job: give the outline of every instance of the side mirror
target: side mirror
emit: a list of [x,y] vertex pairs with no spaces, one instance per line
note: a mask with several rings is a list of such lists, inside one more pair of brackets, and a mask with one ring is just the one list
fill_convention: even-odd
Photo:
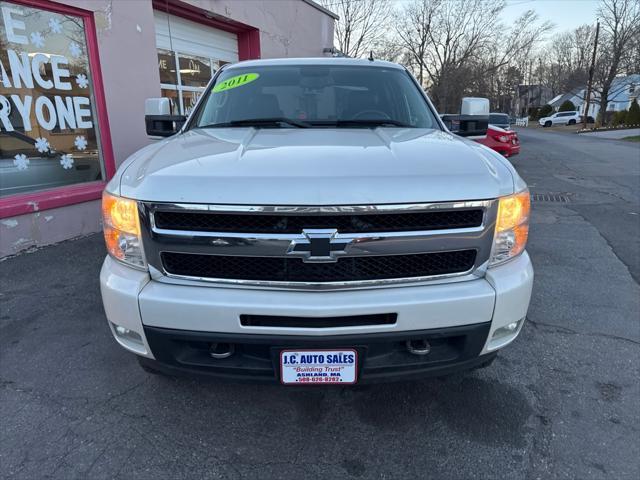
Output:
[[456,133],[461,136],[466,137],[481,137],[486,136],[489,120],[489,113],[490,107],[489,100],[485,98],[473,97],[466,97],[462,99],[461,110],[461,114],[459,117],[459,129]]
[[150,98],[145,100],[145,120],[147,135],[154,137],[168,137],[178,132],[182,127],[186,121],[186,116],[182,115],[173,115],[171,111],[171,104],[169,98]]

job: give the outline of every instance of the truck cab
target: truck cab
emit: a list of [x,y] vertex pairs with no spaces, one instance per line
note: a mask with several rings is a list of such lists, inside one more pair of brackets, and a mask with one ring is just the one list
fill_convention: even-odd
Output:
[[[528,234],[530,199],[526,184],[504,157],[477,143],[450,132],[413,76],[402,66],[388,62],[338,58],[245,61],[220,69],[188,119],[173,117],[162,99],[148,101],[148,133],[167,137],[138,151],[122,164],[104,192],[103,211],[107,255],[101,271],[102,297],[111,332],[122,347],[136,354],[145,370],[170,374],[197,374],[226,379],[303,384],[348,384],[424,377],[488,365],[499,350],[516,339],[526,319],[534,272],[525,249]],[[484,117],[471,109],[462,118],[462,133],[478,134],[488,120],[488,105]]]

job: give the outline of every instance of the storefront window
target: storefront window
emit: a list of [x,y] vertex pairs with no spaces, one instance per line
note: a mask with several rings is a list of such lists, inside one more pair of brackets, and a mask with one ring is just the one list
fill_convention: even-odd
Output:
[[211,68],[211,60],[206,58],[199,57],[180,54],[179,59],[181,82],[183,86],[196,87],[205,88],[211,77],[212,73]]
[[66,15],[28,7],[0,0],[0,197],[104,179],[105,175],[100,145],[92,75],[90,69],[84,19],[78,16]]
[[170,101],[171,112],[176,113],[180,111],[179,101],[180,102],[178,94],[177,88],[162,88],[161,93],[162,97],[168,98]]
[[[168,51],[163,49],[158,49],[158,61],[162,92],[162,96],[170,98],[174,112],[186,115],[190,114],[212,76],[217,70],[221,64],[228,63],[209,58]],[[176,64],[180,67],[175,69]]]
[[185,91],[182,93],[183,97],[183,102],[185,114],[190,114],[195,107],[198,101],[202,95],[202,91],[197,92],[193,91]]
[[160,76],[160,80],[162,84],[168,84],[177,85],[178,82],[177,77],[177,73],[175,55],[173,52],[166,50],[158,49],[158,65]]

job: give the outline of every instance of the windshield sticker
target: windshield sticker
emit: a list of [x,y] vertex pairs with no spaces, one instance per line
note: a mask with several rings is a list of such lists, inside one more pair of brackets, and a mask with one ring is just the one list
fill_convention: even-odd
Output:
[[232,77],[216,85],[213,89],[213,93],[216,93],[228,90],[245,85],[258,79],[260,75],[257,73],[249,73],[245,74]]

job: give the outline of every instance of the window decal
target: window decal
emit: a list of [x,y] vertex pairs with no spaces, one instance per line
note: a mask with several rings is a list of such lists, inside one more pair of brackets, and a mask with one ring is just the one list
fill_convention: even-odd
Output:
[[95,107],[92,77],[84,18],[76,15],[59,13],[0,0],[0,197],[33,192],[51,188],[105,179]]
[[256,80],[260,77],[258,73],[248,73],[232,77],[218,84],[214,87],[212,91],[216,93],[243,86]]

